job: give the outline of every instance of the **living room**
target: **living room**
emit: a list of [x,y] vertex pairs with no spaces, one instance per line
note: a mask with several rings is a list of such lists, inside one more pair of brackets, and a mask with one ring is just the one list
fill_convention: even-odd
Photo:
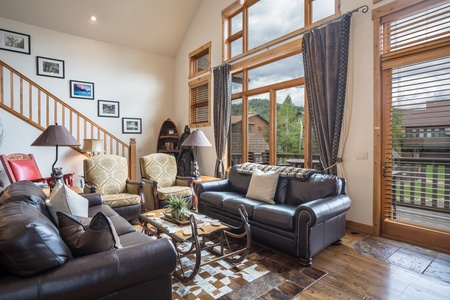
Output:
[[[161,124],[168,118],[175,122],[179,131],[189,122],[189,54],[203,45],[211,42],[211,67],[222,65],[222,11],[237,1],[232,0],[220,1],[175,1],[171,10],[181,11],[163,28],[140,28],[140,23],[119,38],[133,44],[135,39],[128,41],[127,35],[136,35],[141,39],[164,41],[168,35],[177,35],[176,41],[169,47],[159,50],[143,49],[142,45],[126,46],[105,42],[95,36],[103,15],[95,10],[95,5],[87,5],[85,31],[91,32],[91,36],[79,36],[60,25],[52,25],[50,17],[38,27],[21,18],[20,10],[7,11],[11,1],[1,0],[0,5],[0,29],[26,34],[31,37],[30,55],[7,51],[0,51],[0,59],[61,99],[88,118],[93,120],[125,142],[135,137],[137,146],[136,165],[140,156],[155,152]],[[376,67],[374,27],[384,5],[401,6],[407,1],[339,0],[339,10],[343,13],[365,5],[369,7],[369,13],[355,12],[351,18],[353,76],[350,83],[353,100],[351,123],[342,158],[352,204],[347,214],[347,227],[357,232],[379,235],[381,231],[382,168],[379,132],[382,122],[378,119],[380,90],[373,71]],[[0,114],[4,135],[0,153],[34,153],[42,173],[49,172],[55,157],[53,148],[30,146],[41,132],[1,109]],[[75,184],[79,187],[82,180],[84,155],[67,147],[60,147],[58,165],[66,172],[74,172]],[[51,78],[36,75],[36,56],[62,60],[65,64],[64,78]],[[214,176],[216,155],[214,147],[203,147],[199,149],[198,161],[202,175]],[[70,80],[94,83],[95,92],[93,100],[70,98]],[[97,107],[99,100],[120,102],[120,118],[106,118],[98,116]],[[147,18],[164,21],[164,12],[155,10],[150,12],[140,11],[127,4],[122,13],[129,18]],[[41,7],[32,1],[21,0],[17,5],[29,15],[44,9],[42,16],[51,15],[55,18],[64,20],[64,16]],[[141,118],[142,133],[123,133],[121,118]],[[210,125],[197,128],[203,131],[210,142],[214,145],[214,121],[211,116]],[[448,230],[440,241],[441,251],[448,250]],[[54,3],[63,10],[71,11],[73,4]],[[94,13],[98,14],[97,25],[87,18]],[[396,239],[413,239],[414,231]],[[5,184],[9,182],[4,172],[0,172],[0,178]],[[127,21],[115,16],[103,16],[120,20],[119,26]],[[430,247],[439,248],[439,241]],[[140,178],[138,168],[134,178]],[[435,241],[438,235],[432,235]]]

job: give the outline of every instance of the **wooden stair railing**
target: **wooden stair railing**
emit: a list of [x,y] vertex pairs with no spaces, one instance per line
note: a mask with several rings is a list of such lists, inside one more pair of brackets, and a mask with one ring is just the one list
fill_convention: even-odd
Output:
[[[13,68],[0,60],[0,107],[20,119],[42,131],[49,126],[57,123],[66,127],[73,136],[80,142],[84,139],[103,139],[104,144],[105,154],[114,154],[128,158],[129,172],[129,179],[136,180],[136,140],[132,137],[128,145],[66,103]],[[71,147],[75,150],[81,153],[81,148],[77,147]]]

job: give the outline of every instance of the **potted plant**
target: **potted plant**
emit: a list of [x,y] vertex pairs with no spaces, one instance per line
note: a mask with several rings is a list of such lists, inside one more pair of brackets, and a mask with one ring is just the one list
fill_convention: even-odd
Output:
[[178,220],[186,220],[188,217],[188,204],[185,199],[184,197],[178,196],[171,196],[168,201],[168,205],[165,206],[166,210],[171,212],[172,217]]

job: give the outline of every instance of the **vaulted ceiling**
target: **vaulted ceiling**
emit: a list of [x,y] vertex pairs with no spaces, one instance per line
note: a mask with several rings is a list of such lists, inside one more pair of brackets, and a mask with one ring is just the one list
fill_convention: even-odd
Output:
[[[165,56],[174,57],[197,10],[202,0],[71,0],[0,0],[0,17],[9,19],[73,35],[136,49]],[[89,19],[94,14],[98,20],[94,22]],[[14,28],[1,28],[10,30],[14,31]]]

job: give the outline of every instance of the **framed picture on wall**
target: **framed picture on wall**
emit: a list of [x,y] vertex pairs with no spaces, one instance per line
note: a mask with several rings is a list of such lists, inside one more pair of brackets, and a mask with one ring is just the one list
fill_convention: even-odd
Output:
[[3,29],[0,29],[0,49],[10,51],[17,52],[25,54],[30,54],[31,52],[30,39],[30,35],[25,34],[11,31]]
[[45,76],[57,78],[64,79],[64,61],[62,60],[55,59],[37,56],[37,75],[41,76]]
[[118,101],[98,100],[98,116],[101,117],[113,117],[118,118],[119,116],[119,103]]
[[126,117],[122,118],[122,133],[126,134],[130,133],[131,134],[141,134],[142,132],[142,119],[140,118],[124,118]]
[[89,99],[93,100],[94,98],[94,83],[90,82],[86,82],[73,80],[70,80],[70,97],[73,98]]

